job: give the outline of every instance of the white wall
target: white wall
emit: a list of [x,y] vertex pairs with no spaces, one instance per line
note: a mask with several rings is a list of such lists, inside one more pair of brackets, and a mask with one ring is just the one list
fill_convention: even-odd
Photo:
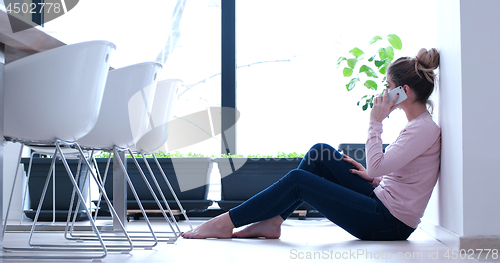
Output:
[[485,0],[475,1],[461,0],[462,60],[462,103],[463,141],[464,229],[464,236],[485,235],[500,235],[500,192],[498,188],[500,184],[500,172],[497,167],[500,160],[500,143],[498,139],[500,127],[500,103],[500,88],[497,84],[500,70],[500,26],[500,0]]
[[439,0],[439,46],[441,53],[440,76],[440,117],[439,121],[442,131],[442,161],[438,195],[439,211],[439,226],[461,236],[500,235],[500,191],[497,190],[500,185],[500,173],[497,165],[500,160],[500,142],[497,138],[500,130],[500,106],[498,100],[500,96],[500,88],[496,81],[500,71],[500,31],[498,27],[500,23],[500,0]]
[[462,114],[462,78],[460,33],[460,2],[456,0],[441,0],[439,3],[439,27],[438,31],[439,37],[440,63],[439,74],[439,93],[440,97],[439,106],[439,123],[442,133],[441,171],[438,190],[439,210],[439,224],[443,227],[459,235],[463,235],[463,171]]

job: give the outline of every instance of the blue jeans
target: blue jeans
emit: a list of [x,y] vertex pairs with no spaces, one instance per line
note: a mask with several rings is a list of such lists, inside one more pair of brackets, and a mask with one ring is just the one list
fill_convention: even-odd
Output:
[[304,202],[308,203],[324,216],[354,236],[363,240],[406,240],[414,230],[394,217],[373,192],[374,187],[359,176],[350,173],[349,169],[353,168],[351,164],[344,161],[341,154],[332,147],[326,144],[316,144],[309,151],[301,162],[298,168],[291,171],[274,184],[254,196],[245,202],[229,211],[230,217],[234,225],[238,227],[272,218],[279,215],[285,220]]

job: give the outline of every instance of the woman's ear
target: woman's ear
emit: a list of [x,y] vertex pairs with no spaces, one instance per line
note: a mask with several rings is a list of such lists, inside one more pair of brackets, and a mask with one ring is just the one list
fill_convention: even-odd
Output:
[[408,94],[411,93],[411,90],[409,86],[408,85],[404,85],[403,88],[404,92],[405,90],[406,95],[410,95]]

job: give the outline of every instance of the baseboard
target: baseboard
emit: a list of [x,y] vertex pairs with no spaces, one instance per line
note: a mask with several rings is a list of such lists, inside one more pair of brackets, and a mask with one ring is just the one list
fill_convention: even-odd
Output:
[[419,225],[419,228],[437,240],[443,243],[453,249],[459,249],[460,247],[460,236],[457,234],[434,224],[424,219],[421,219],[421,221]]
[[437,226],[422,218],[419,228],[430,235],[434,238],[448,246],[453,249],[462,250],[469,252],[470,251],[474,251],[474,253],[479,253],[476,251],[483,250],[495,250],[500,251],[500,236],[490,236],[486,235],[470,236],[460,236],[457,234],[441,227],[442,226]]

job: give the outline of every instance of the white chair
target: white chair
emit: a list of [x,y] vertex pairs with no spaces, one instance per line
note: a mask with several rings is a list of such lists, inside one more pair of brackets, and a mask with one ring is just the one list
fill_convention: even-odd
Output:
[[[26,57],[5,65],[4,94],[5,115],[4,136],[8,140],[26,145],[46,145],[55,146],[54,157],[61,157],[79,200],[85,202],[79,186],[66,161],[65,156],[61,149],[63,145],[77,145],[76,141],[84,136],[93,129],[97,121],[109,68],[110,53],[115,49],[114,44],[106,41],[91,41],[82,43],[60,47]],[[40,244],[33,246],[32,238],[35,231],[37,219],[39,215],[38,210],[28,239],[29,247],[4,247],[8,254],[4,253],[1,258],[58,259],[101,259],[107,255],[108,249],[101,236],[89,210],[84,207],[94,234],[97,238],[97,242],[82,249],[81,244],[75,245],[69,244],[63,239],[60,243]],[[122,247],[121,251],[129,251],[133,248],[131,241],[128,237],[128,249]],[[5,236],[8,217],[7,213],[2,235]],[[49,183],[52,174],[49,170],[45,186]],[[127,233],[122,225],[123,234],[127,237]],[[99,182],[98,178],[94,175],[94,181]],[[57,159],[53,158],[51,168]],[[39,209],[44,201],[40,200]],[[15,254],[22,251],[22,255]],[[80,255],[76,252],[85,252]],[[105,199],[109,201],[106,195]]]
[[[140,136],[147,130],[150,119],[151,104],[152,96],[156,89],[156,78],[160,65],[152,62],[150,63],[143,63],[114,70],[109,73],[98,122],[92,131],[79,141],[93,164],[97,164],[93,158],[93,153],[87,154],[91,150],[103,150],[112,151],[116,145],[123,147],[135,147],[134,141],[138,140],[133,138]],[[70,216],[72,208],[68,213],[65,236],[68,240],[93,240],[87,235],[77,235],[73,233],[74,225],[76,218],[76,210],[73,214],[73,224],[69,227]],[[134,247],[141,247],[150,248],[156,245],[158,241],[157,237],[154,233],[144,209],[141,208],[153,239],[153,245],[142,246],[140,245],[134,245]],[[47,154],[51,153],[50,147],[30,147],[40,153]],[[131,189],[139,205],[141,204],[133,185],[127,177]],[[143,241],[146,242],[152,241],[135,236],[131,239],[135,242]],[[67,154],[80,154],[76,149],[65,149]],[[73,199],[75,194],[74,192],[69,204],[73,205]],[[105,173],[102,181],[106,181],[107,173]],[[98,208],[95,212],[95,221],[97,218]],[[148,187],[152,190],[146,179],[144,179]],[[163,99],[164,105],[167,106],[167,101]],[[80,206],[80,202],[77,202],[76,208]],[[175,241],[167,237],[167,241]],[[115,235],[110,238],[116,240]],[[106,169],[109,169],[109,160]],[[180,236],[180,229],[177,235]],[[105,235],[104,240],[108,239]]]
[[182,81],[178,79],[167,79],[158,82],[151,115],[151,120],[148,131],[138,139],[132,150],[143,153],[150,153],[159,149],[165,145],[168,137],[168,126],[174,115],[174,109],[177,98],[177,93],[178,89],[182,83]]
[[[152,154],[152,155],[164,181],[167,185],[176,203],[184,217],[187,221],[192,229],[189,219],[165,173],[154,154],[154,152],[164,148],[168,138],[169,130],[169,124],[174,115],[174,108],[177,98],[177,92],[183,81],[176,79],[166,79],[158,82],[149,125],[148,131],[140,137],[135,146],[129,149],[131,153],[136,153],[141,154],[144,163],[156,188],[172,219],[176,226],[178,235],[174,238],[179,238],[181,232],[166,198],[156,178],[161,176],[155,175],[144,154]],[[138,167],[139,165],[134,157],[134,161]],[[140,173],[144,172],[139,168]]]
[[[148,62],[114,70],[109,73],[107,87],[103,99],[103,105],[97,123],[92,131],[82,138],[77,141],[85,150],[102,150],[110,152],[109,159],[112,155],[119,157],[119,152],[129,152],[129,148],[134,148],[137,141],[148,131],[149,127],[152,106],[156,88],[158,71],[162,68],[160,63]],[[121,158],[115,158],[119,162],[128,184],[136,201],[139,206],[153,239],[153,244],[145,247],[150,248],[157,245],[158,239],[154,232],[149,219],[136,192],[133,184],[128,174]],[[174,235],[169,241],[174,241],[181,233],[177,234],[163,209],[162,213],[167,220]],[[154,195],[154,191],[143,173],[144,181],[152,194]],[[133,236],[132,241],[146,241],[143,236]],[[105,173],[102,179],[103,183],[106,181],[107,173]],[[109,170],[109,160],[108,165],[105,170]],[[143,247],[138,245],[134,245],[134,247]],[[158,199],[158,205],[162,208]],[[82,236],[74,236],[78,238],[82,238]]]

